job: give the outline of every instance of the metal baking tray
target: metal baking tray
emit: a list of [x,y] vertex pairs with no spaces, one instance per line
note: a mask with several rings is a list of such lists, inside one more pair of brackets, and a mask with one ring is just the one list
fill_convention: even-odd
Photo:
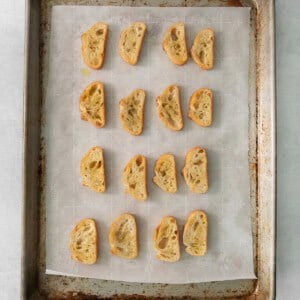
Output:
[[[21,285],[22,299],[98,299],[102,298],[125,299],[150,298],[236,299],[275,299],[275,244],[276,192],[275,181],[276,177],[275,160],[276,151],[275,142],[275,70],[274,35],[274,0],[26,0],[26,10],[24,116],[24,159],[23,172],[24,184],[23,207],[22,276]],[[185,284],[158,284],[132,283],[52,275],[45,275],[45,207],[43,179],[45,175],[47,154],[41,134],[41,129],[44,124],[43,117],[44,86],[47,81],[47,61],[49,34],[51,30],[51,7],[58,4],[87,5],[165,6],[246,6],[251,8],[249,103],[250,112],[249,123],[249,169],[251,181],[251,199],[254,263],[257,280],[239,280],[216,282]]]

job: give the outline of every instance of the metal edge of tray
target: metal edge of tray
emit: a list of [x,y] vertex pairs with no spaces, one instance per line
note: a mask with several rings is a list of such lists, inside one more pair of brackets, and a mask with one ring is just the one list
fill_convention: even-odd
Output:
[[[247,296],[243,296],[243,299],[274,299],[275,295],[275,209],[275,181],[276,177],[275,160],[275,87],[274,24],[274,1],[254,0],[257,10],[256,37],[256,99],[259,103],[257,107],[257,145],[260,155],[257,162],[257,172],[259,179],[257,187],[257,204],[260,209],[257,210],[257,219],[258,225],[257,238],[264,240],[259,245],[256,268],[258,280],[255,292]],[[44,167],[43,148],[40,139],[41,113],[40,115],[41,103],[40,70],[39,54],[40,50],[40,21],[39,0],[26,0],[25,49],[24,119],[23,170],[23,191],[24,195],[22,206],[23,229],[22,238],[22,260],[21,289],[22,299],[40,299],[38,278],[39,234],[39,191],[41,187],[38,178]],[[85,295],[68,294],[67,297],[82,299]],[[202,295],[207,299],[209,293]],[[235,296],[230,296],[230,299],[235,299]]]

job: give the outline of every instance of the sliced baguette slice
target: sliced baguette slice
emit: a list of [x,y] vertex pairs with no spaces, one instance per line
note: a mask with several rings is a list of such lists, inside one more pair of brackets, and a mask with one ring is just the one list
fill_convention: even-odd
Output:
[[190,98],[189,105],[188,117],[198,125],[202,127],[206,127],[210,126],[212,122],[213,100],[213,94],[211,90],[206,88],[201,88],[194,92]]
[[205,70],[208,70],[213,68],[214,62],[214,31],[211,29],[207,28],[200,31],[196,36],[194,40],[193,45],[191,49],[191,55],[196,64],[201,68]]
[[85,154],[81,160],[80,165],[80,173],[82,180],[82,185],[88,187],[96,192],[105,192],[106,187],[105,180],[104,160],[103,155],[103,149],[97,146],[92,148]]
[[163,190],[163,191],[171,193],[176,193],[177,189],[176,167],[175,160],[174,156],[171,154],[164,154],[160,156],[156,162],[154,173],[155,171],[155,175],[153,178],[153,182]]
[[146,96],[144,90],[140,89],[136,89],[130,94],[125,98],[121,99],[119,103],[120,117],[123,129],[129,133],[133,135],[140,135],[143,130],[143,126],[144,104]]
[[87,66],[93,69],[100,69],[102,66],[104,60],[106,43],[108,31],[108,27],[105,23],[101,22],[94,23],[94,25],[81,35],[81,51],[84,62]]
[[169,262],[175,262],[180,259],[180,255],[179,236],[177,223],[175,218],[169,216],[163,218],[160,223],[157,227],[154,233],[153,238],[154,248],[157,253],[156,254],[157,259]]
[[190,190],[195,193],[205,193],[208,189],[208,182],[207,165],[207,161],[206,152],[204,148],[198,147],[190,149],[186,155],[185,160],[185,165],[182,171],[182,175],[183,175],[186,183]]
[[123,184],[125,188],[125,192],[137,200],[142,201],[146,200],[147,196],[146,173],[146,158],[141,155],[137,155],[130,159],[125,167],[123,173]]
[[72,259],[78,262],[86,264],[93,264],[96,262],[98,254],[97,236],[97,230],[95,222],[93,219],[83,219],[75,226],[71,232],[70,236],[69,247]]
[[204,256],[207,250],[207,233],[208,227],[207,216],[203,211],[199,210],[194,210],[196,211],[191,212],[186,223],[184,227],[183,238],[183,242],[186,247],[185,251],[191,255],[196,256]]
[[80,114],[82,120],[88,121],[96,127],[100,128],[104,127],[105,123],[105,100],[103,84],[99,80],[88,85],[83,91],[80,97],[80,105],[79,105],[81,116]]
[[188,58],[185,34],[185,27],[184,23],[180,22],[176,23],[175,23],[168,28],[164,36],[163,41],[163,49],[166,53],[171,61],[175,64],[178,65],[182,65],[186,63]]
[[109,237],[110,249],[112,254],[126,259],[132,259],[138,256],[137,228],[135,218],[131,214],[125,213],[114,220],[113,221],[110,228]]
[[127,63],[131,65],[135,65],[137,63],[142,45],[144,36],[146,31],[146,25],[142,22],[135,22],[130,25],[130,26],[123,30],[120,36],[119,43],[119,53],[122,59]]
[[183,127],[183,121],[180,102],[179,89],[177,85],[171,85],[166,88],[161,95],[156,98],[156,102],[157,112],[160,119],[165,126],[170,129],[174,131],[180,131]]

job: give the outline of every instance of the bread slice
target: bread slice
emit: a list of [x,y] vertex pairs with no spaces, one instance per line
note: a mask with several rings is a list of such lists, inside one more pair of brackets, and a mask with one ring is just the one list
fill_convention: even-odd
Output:
[[103,149],[97,146],[92,148],[82,157],[80,164],[80,173],[82,180],[82,185],[88,187],[96,192],[105,192],[106,187],[105,180],[104,160],[103,155]]
[[123,183],[125,188],[125,192],[137,200],[142,201],[146,200],[147,196],[146,173],[146,158],[141,155],[137,155],[130,159],[125,167],[123,173]]
[[181,130],[183,127],[183,121],[180,102],[179,89],[177,85],[171,85],[166,88],[161,95],[156,98],[156,102],[157,112],[160,119],[166,127],[172,130],[177,131]]
[[108,31],[108,27],[105,23],[101,22],[94,23],[94,25],[81,35],[81,51],[84,62],[87,66],[93,69],[100,69],[102,66],[104,60],[106,43]]
[[153,182],[160,187],[163,191],[171,193],[176,193],[177,189],[176,167],[175,163],[175,159],[173,155],[171,154],[164,154],[160,156],[156,162],[154,173],[155,171],[155,175],[153,178]]
[[114,220],[111,225],[109,233],[109,237],[110,249],[112,254],[126,259],[132,259],[138,256],[137,228],[135,218],[131,214],[125,213]]
[[80,97],[80,106],[79,104],[80,112],[80,116],[82,120],[88,121],[96,127],[101,128],[105,125],[105,100],[103,84],[99,81],[95,81],[87,86],[83,91]]
[[119,103],[120,113],[120,117],[123,129],[129,133],[133,135],[140,135],[143,130],[143,124],[144,106],[145,98],[146,96],[144,90],[140,89],[136,89],[130,94],[125,98],[121,99]]
[[131,65],[135,65],[137,63],[142,45],[144,36],[146,31],[146,25],[142,22],[135,22],[130,25],[130,26],[123,30],[120,36],[119,43],[119,53],[122,59],[127,63]]
[[188,117],[197,124],[202,127],[207,127],[211,125],[212,121],[213,99],[213,94],[211,90],[206,88],[201,88],[194,92],[190,98],[189,105]]
[[205,70],[208,70],[213,68],[214,60],[214,31],[211,29],[207,28],[200,31],[196,36],[193,43],[191,50],[191,55],[196,64],[201,68]]
[[207,250],[207,231],[208,227],[207,216],[203,211],[199,210],[194,210],[196,211],[191,212],[186,223],[184,227],[183,238],[183,242],[186,247],[185,251],[191,255],[196,256],[204,256]]
[[155,230],[153,238],[154,248],[156,251],[156,257],[157,259],[169,262],[175,262],[180,259],[180,255],[179,236],[177,223],[175,218],[169,216],[163,218],[160,223]]
[[71,232],[70,236],[69,247],[72,259],[78,262],[86,264],[93,264],[96,262],[98,254],[97,235],[97,230],[95,222],[93,219],[87,219],[82,220],[75,226]]
[[167,30],[164,36],[163,41],[163,49],[166,53],[171,61],[175,64],[178,65],[182,65],[186,63],[188,58],[185,34],[185,27],[184,23],[180,22],[177,22],[170,26]]
[[191,191],[195,193],[205,193],[208,189],[208,182],[207,165],[207,161],[206,152],[204,148],[198,147],[190,149],[186,155],[185,160],[185,165],[182,171],[182,175],[183,175],[186,183]]

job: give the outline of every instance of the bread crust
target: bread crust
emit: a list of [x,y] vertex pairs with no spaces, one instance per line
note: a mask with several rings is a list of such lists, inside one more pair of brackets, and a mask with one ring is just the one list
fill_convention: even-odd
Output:
[[[125,188],[125,192],[135,199],[139,201],[145,201],[147,198],[147,177],[146,179],[147,171],[147,167],[146,158],[142,155],[136,155],[128,161],[124,169],[122,178],[123,184]],[[134,176],[137,171],[138,175]]]
[[[207,28],[198,32],[198,33],[195,38],[190,52],[192,57],[194,61],[201,69],[205,70],[209,70],[213,68],[214,62],[214,40],[215,38],[213,29],[209,28]],[[205,55],[206,52],[208,57],[209,56],[208,60],[205,58],[206,54]],[[206,60],[206,62],[203,61]],[[207,39],[206,37],[207,34]]]
[[[105,56],[106,45],[108,32],[108,25],[102,22],[98,22],[93,25],[85,32],[81,36],[81,52],[84,63],[89,67],[93,69],[100,69],[103,64]],[[95,44],[97,41],[96,38],[100,39],[99,45]],[[98,55],[97,55],[95,47],[99,47]],[[93,53],[92,57],[88,54]],[[94,60],[94,62],[91,61]]]
[[[131,24],[126,28],[122,31],[119,40],[119,54],[123,60],[127,63],[131,65],[135,65],[138,61],[140,52],[142,47],[144,36],[146,31],[146,27],[145,23],[141,22],[134,22]],[[130,53],[133,52],[132,49],[136,49],[136,54],[131,56]]]
[[96,192],[105,192],[106,188],[105,172],[104,159],[103,150],[100,146],[96,146],[88,150],[82,158],[80,162],[80,173],[82,180],[82,185],[87,187],[91,189]]
[[[164,217],[156,228],[153,235],[153,245],[156,252],[156,258],[163,261],[170,262],[175,262],[179,260],[180,256],[179,233],[177,223],[175,218],[171,216]],[[170,230],[167,229],[171,226],[175,227]]]
[[183,120],[181,106],[179,89],[177,85],[169,85],[156,99],[156,103],[157,113],[159,118],[166,127],[174,131],[180,131],[183,127]]
[[207,250],[207,238],[208,224],[207,217],[204,211],[198,210],[193,210],[189,215],[186,224],[184,225],[183,236],[183,243],[186,247],[185,251],[189,254],[195,256],[202,256],[206,254]]
[[[89,218],[85,218],[87,219],[83,219],[75,225],[70,234],[69,248],[71,256],[71,259],[84,264],[93,264],[97,261],[98,255],[98,237],[96,224],[94,220]],[[83,230],[89,226],[92,228],[91,244],[87,248],[84,242],[84,237],[81,236],[85,234]],[[84,250],[89,249],[86,251]]]
[[[86,86],[82,92],[80,96],[79,106],[80,112],[80,117],[82,120],[90,122],[93,125],[98,128],[101,128],[105,126],[106,119],[105,112],[105,97],[104,88],[103,84],[99,81],[95,81]],[[92,95],[91,93],[94,89],[94,93]]]
[[164,36],[162,44],[163,49],[166,53],[170,60],[175,64],[180,66],[186,63],[188,59],[185,32],[185,26],[183,22],[178,22],[173,24],[167,29],[167,30]]
[[[173,154],[168,153],[161,155],[156,161],[154,171],[153,183],[154,183],[160,188],[164,191],[170,193],[176,193],[177,189],[177,183],[176,164],[175,159]],[[161,167],[164,162],[169,162],[171,165],[171,172],[170,170],[171,175],[165,177],[174,183],[173,187],[168,186],[167,188],[162,182],[162,178],[161,177],[162,175],[160,171]],[[168,170],[162,170],[162,172],[166,172]]]
[[[119,117],[120,119],[122,124],[122,128],[127,132],[133,135],[137,136],[141,134],[143,130],[144,118],[144,106],[146,95],[144,90],[140,89],[136,89],[127,96],[119,101],[119,112],[120,110]],[[135,111],[132,116],[134,124],[130,124],[128,117],[128,115],[130,110],[129,106],[131,105],[130,102],[134,97],[134,102],[139,100],[141,107],[142,107],[140,112],[138,111],[137,104],[133,107]],[[134,122],[137,121],[133,119],[139,119],[140,117],[140,122]],[[141,99],[136,99],[141,95]],[[135,130],[134,127],[138,127]]]
[[[188,118],[195,122],[198,125],[202,127],[207,127],[211,125],[213,117],[212,118],[213,112],[213,93],[210,89],[206,88],[200,88],[194,92],[190,98],[189,103]],[[196,110],[195,105],[199,106]],[[205,99],[204,96],[208,96]],[[200,119],[201,115],[202,113],[202,119],[201,117]],[[204,102],[208,102],[209,103],[204,103]]]
[[[128,213],[124,213],[119,216],[115,219],[113,221],[110,227],[109,236],[110,250],[112,255],[115,255],[127,259],[135,259],[138,255],[138,244],[137,231],[137,227],[135,219],[133,215]],[[121,230],[125,228],[124,221],[128,221],[132,223],[133,227],[126,233]]]
[[[206,150],[201,147],[194,147],[189,150],[186,155],[184,168],[182,170],[182,175],[184,178],[187,185],[192,192],[197,193],[203,193],[207,192],[208,188],[208,180],[207,161]],[[195,183],[191,182],[193,177],[195,177],[195,174],[199,180],[199,183]],[[195,153],[199,157],[192,157]],[[193,176],[191,176],[191,168],[193,172]],[[192,161],[196,160],[196,162]]]

